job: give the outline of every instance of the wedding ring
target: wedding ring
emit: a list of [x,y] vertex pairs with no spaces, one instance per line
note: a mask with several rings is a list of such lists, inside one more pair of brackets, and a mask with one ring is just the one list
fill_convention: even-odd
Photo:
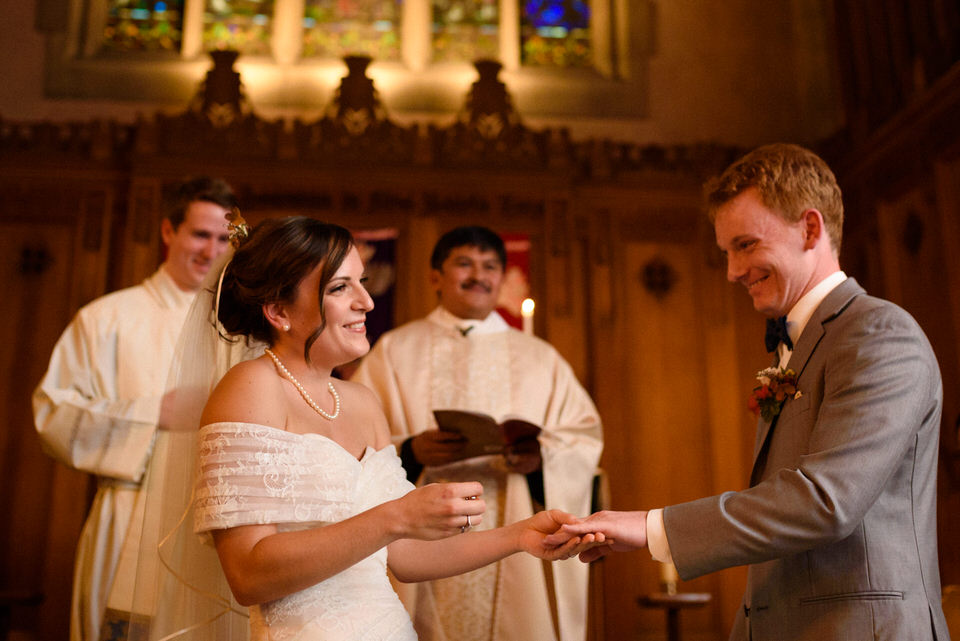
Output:
[[461,526],[460,531],[461,533],[465,533],[466,531],[472,527],[472,523],[470,515],[466,515],[466,517],[467,521],[465,525]]
[[467,515],[467,523],[466,527],[468,528],[472,527],[471,516],[469,515]]

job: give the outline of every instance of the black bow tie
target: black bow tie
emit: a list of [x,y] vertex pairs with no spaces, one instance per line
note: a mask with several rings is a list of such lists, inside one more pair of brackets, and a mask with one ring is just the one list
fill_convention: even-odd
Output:
[[468,334],[474,329],[475,325],[468,325],[470,326],[460,327],[456,327],[463,337],[467,337]]
[[766,324],[765,345],[768,352],[772,352],[776,350],[779,343],[783,342],[786,346],[788,350],[793,350],[793,344],[788,333],[786,323],[786,315],[775,319],[767,319]]

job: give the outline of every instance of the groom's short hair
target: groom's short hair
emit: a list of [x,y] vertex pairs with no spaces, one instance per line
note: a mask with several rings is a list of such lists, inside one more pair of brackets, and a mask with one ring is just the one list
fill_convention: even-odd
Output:
[[764,205],[791,223],[796,223],[806,209],[816,209],[822,214],[833,251],[839,256],[842,238],[843,208],[841,192],[834,175],[825,161],[811,151],[795,144],[777,143],[757,148],[733,163],[718,177],[708,182],[704,189],[708,216],[713,223],[719,208],[751,187],[756,188]]

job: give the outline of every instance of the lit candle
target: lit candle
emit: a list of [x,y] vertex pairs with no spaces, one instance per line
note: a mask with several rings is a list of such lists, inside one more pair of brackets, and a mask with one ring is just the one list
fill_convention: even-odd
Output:
[[669,594],[675,594],[677,590],[677,585],[679,578],[676,568],[672,562],[660,562],[660,579],[663,591]]
[[534,299],[529,298],[525,298],[521,305],[522,327],[524,333],[528,335],[533,335],[533,316],[535,305]]

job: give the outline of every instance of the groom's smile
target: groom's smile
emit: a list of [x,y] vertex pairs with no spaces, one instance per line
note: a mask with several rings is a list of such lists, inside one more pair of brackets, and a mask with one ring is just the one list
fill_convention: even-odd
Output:
[[754,308],[768,317],[785,315],[809,288],[809,276],[804,258],[803,230],[801,225],[789,222],[763,204],[755,188],[750,188],[718,209],[715,221],[716,242],[727,260],[727,279],[743,285],[752,299]]

